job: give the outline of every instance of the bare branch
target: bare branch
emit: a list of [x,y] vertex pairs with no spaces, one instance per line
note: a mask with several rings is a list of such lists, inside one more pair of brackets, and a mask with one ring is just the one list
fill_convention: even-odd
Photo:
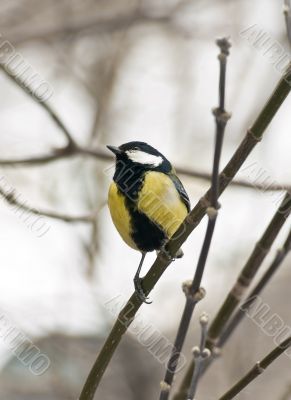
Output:
[[240,380],[228,391],[224,395],[219,398],[219,400],[231,400],[246,387],[260,375],[280,356],[291,346],[291,337],[289,337],[284,341],[272,351],[261,361],[256,363],[254,367]]
[[227,57],[229,54],[229,49],[231,45],[228,39],[224,38],[216,41],[220,51],[218,58],[220,65],[219,90],[219,106],[213,112],[216,124],[215,143],[215,147],[212,172],[212,185],[210,189],[210,202],[207,208],[208,222],[204,240],[192,282],[188,284],[186,295],[186,301],[175,340],[173,349],[167,367],[160,395],[160,400],[168,400],[180,354],[184,344],[190,324],[193,313],[197,303],[200,299],[198,296],[201,289],[200,287],[213,235],[216,223],[218,213],[219,179],[219,167],[225,128],[230,115],[225,110],[225,82]]
[[203,313],[200,318],[199,322],[201,327],[201,337],[200,346],[195,348],[192,350],[195,366],[188,394],[188,400],[194,400],[202,368],[205,363],[205,361],[209,358],[211,354],[210,350],[205,347],[207,335],[207,332],[209,317],[207,314]]
[[253,280],[267,254],[270,250],[277,236],[291,212],[291,197],[289,193],[286,194],[280,205],[259,241],[256,245],[247,262],[239,275],[235,284],[229,293],[211,325],[209,331],[207,345],[211,348],[216,345],[219,338],[229,319]]
[[42,215],[51,218],[61,220],[65,222],[69,222],[76,223],[80,222],[85,223],[92,223],[95,219],[99,210],[97,210],[93,213],[87,215],[79,216],[74,216],[61,213],[54,212],[46,210],[37,209],[32,207],[30,207],[25,204],[18,201],[16,197],[14,192],[8,192],[10,193],[5,192],[3,188],[0,187],[0,194],[9,204],[17,206],[18,208],[28,212],[29,213],[37,215]]
[[222,333],[217,344],[219,348],[224,345],[246,314],[247,310],[250,308],[257,297],[265,287],[270,280],[273,276],[278,270],[284,260],[291,250],[291,230],[288,236],[282,247],[277,252],[272,263],[251,292],[243,302],[232,318],[229,323],[225,328]]
[[38,166],[48,164],[48,163],[57,161],[70,156],[76,153],[68,152],[67,152],[65,148],[64,149],[60,149],[60,151],[56,150],[56,151],[49,154],[36,156],[26,157],[28,158],[10,159],[4,159],[0,160],[0,166],[10,167],[27,166]]
[[32,88],[31,88],[23,81],[18,77],[13,74],[13,72],[8,69],[4,64],[0,63],[0,68],[8,78],[16,84],[28,95],[46,111],[50,116],[55,123],[60,129],[62,131],[68,142],[68,147],[75,147],[75,142],[72,137],[68,130],[62,121],[48,103],[43,101]]
[[[202,373],[204,374],[205,372],[220,353],[220,348],[223,347],[246,314],[247,310],[252,306],[257,297],[278,269],[287,255],[291,250],[291,230],[281,249],[277,251],[277,253],[272,263],[251,292],[242,303],[229,322],[225,322],[225,327],[222,328],[222,332],[219,337],[215,349],[205,365]],[[187,392],[189,387],[192,375],[195,367],[194,362],[191,362],[180,385],[179,391],[175,394],[174,400],[185,400],[187,396]],[[257,262],[256,257],[252,257],[253,263]],[[259,256],[258,251],[256,256]]]
[[[62,159],[78,156],[90,157],[95,158],[100,161],[108,162],[109,161],[113,162],[114,158],[102,149],[89,149],[78,146],[74,148],[68,148],[68,147],[56,149],[51,153],[37,156],[18,159],[0,159],[0,166],[10,167],[11,166],[38,166],[45,165],[52,162],[56,162]],[[271,184],[267,186],[265,184],[256,182],[254,183],[241,179],[236,179],[229,184],[234,187],[238,187],[266,192],[285,191],[291,192],[291,186],[284,184]],[[200,180],[209,182],[211,179],[211,174],[204,172],[181,167],[176,167],[176,172],[180,175],[198,179]]]
[[284,0],[284,7],[283,12],[284,12],[286,27],[288,40],[289,42],[290,47],[291,45],[291,9],[290,0]]

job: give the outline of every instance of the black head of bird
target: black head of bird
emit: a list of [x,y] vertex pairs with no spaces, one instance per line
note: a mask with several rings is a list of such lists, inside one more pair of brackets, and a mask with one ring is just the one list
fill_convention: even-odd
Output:
[[165,249],[165,244],[173,235],[182,223],[190,209],[190,204],[188,196],[181,182],[177,176],[171,164],[164,155],[147,143],[134,141],[122,145],[118,147],[106,146],[116,155],[116,165],[113,180],[109,190],[108,202],[111,215],[114,225],[125,242],[134,249],[142,252],[142,259],[135,277],[135,286],[138,294],[143,300],[147,299],[143,293],[139,273],[146,253],[155,250]]
[[129,169],[131,169],[137,173],[151,170],[158,171],[166,173],[170,172],[172,168],[171,163],[167,160],[165,156],[153,147],[143,142],[134,141],[132,142],[126,143],[118,147],[112,146],[107,146],[109,150],[110,150],[115,154],[117,162],[116,167],[116,173],[120,172],[125,166]]

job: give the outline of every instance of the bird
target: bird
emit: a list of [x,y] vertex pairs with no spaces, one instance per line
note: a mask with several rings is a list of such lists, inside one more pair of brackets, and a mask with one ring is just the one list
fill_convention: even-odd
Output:
[[[115,170],[112,183],[110,185],[108,195],[108,205],[112,220],[121,237],[127,245],[141,253],[141,259],[134,278],[135,292],[141,301],[149,304],[148,297],[145,296],[140,275],[145,256],[149,252],[162,250],[167,254],[165,245],[182,223],[190,210],[190,201],[187,193],[170,162],[162,153],[147,143],[138,141],[133,141],[117,146],[106,145],[108,149],[115,155]],[[181,248],[177,253],[175,258],[180,258],[183,254]]]

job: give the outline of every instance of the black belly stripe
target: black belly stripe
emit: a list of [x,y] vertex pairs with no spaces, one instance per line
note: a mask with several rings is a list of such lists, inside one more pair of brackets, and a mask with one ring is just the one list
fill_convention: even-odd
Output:
[[163,230],[157,224],[152,222],[145,214],[138,211],[135,205],[132,201],[127,198],[125,204],[129,211],[131,218],[132,237],[139,250],[146,252],[150,252],[154,250],[158,250],[162,247],[165,242],[167,238]]

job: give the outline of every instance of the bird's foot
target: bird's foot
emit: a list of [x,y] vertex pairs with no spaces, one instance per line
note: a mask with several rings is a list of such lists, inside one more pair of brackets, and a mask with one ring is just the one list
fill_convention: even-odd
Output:
[[152,302],[153,301],[148,301],[149,297],[146,296],[143,289],[142,284],[142,278],[138,277],[135,277],[134,280],[134,285],[137,297],[144,303],[147,304],[151,304]]
[[160,252],[161,252],[165,255],[168,260],[172,262],[176,260],[177,259],[182,258],[184,254],[182,250],[183,249],[179,249],[176,254],[175,257],[172,256],[168,250],[165,244],[161,249]]

